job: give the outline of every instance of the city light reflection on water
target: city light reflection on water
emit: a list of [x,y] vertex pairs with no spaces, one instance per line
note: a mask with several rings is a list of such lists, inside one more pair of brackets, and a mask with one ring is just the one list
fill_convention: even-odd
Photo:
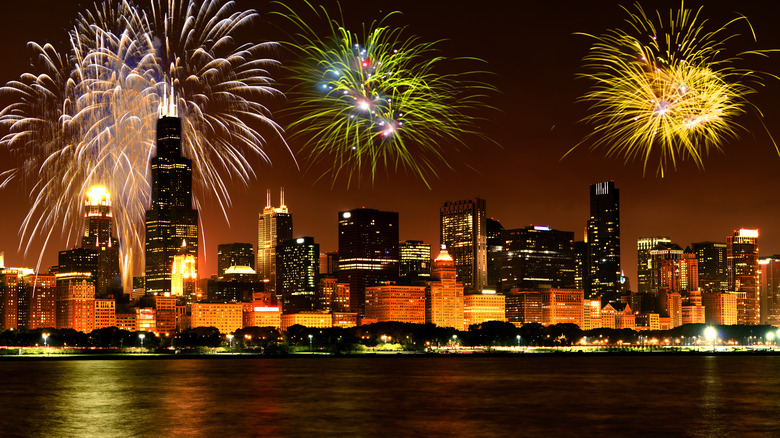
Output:
[[780,429],[780,378],[777,374],[780,357],[625,356],[538,356],[530,357],[432,357],[243,359],[10,361],[0,362],[4,385],[0,386],[0,428],[4,436],[227,436],[518,436],[571,434],[637,436],[668,434],[678,436],[773,435]]

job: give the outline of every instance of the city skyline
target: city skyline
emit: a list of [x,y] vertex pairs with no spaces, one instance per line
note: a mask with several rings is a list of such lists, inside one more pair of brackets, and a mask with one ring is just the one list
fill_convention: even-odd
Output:
[[[440,179],[432,179],[430,190],[413,178],[402,174],[386,176],[381,171],[375,183],[346,189],[344,181],[317,180],[319,173],[297,171],[291,158],[277,143],[269,148],[274,167],[254,162],[258,177],[246,188],[228,180],[234,206],[228,209],[229,228],[215,203],[207,204],[201,209],[203,236],[198,266],[202,278],[217,272],[217,244],[255,241],[257,215],[265,204],[265,191],[284,187],[286,201],[296,218],[295,236],[313,236],[325,252],[337,249],[338,212],[362,207],[399,212],[399,238],[438,245],[438,208],[445,202],[480,197],[487,201],[487,217],[498,218],[506,229],[521,228],[533,224],[571,232],[580,241],[588,216],[588,185],[613,179],[621,191],[621,266],[636,290],[636,238],[665,235],[683,247],[693,242],[722,241],[739,228],[760,229],[762,257],[780,252],[780,227],[773,227],[778,211],[770,188],[780,183],[780,175],[774,169],[780,161],[769,139],[749,116],[740,120],[752,131],[725,146],[726,155],[716,153],[705,159],[703,172],[688,161],[662,179],[655,177],[652,168],[644,178],[640,163],[628,163],[580,148],[561,161],[562,155],[582,138],[588,126],[576,122],[584,116],[587,105],[574,103],[589,84],[574,79],[590,41],[573,32],[598,33],[618,23],[622,14],[615,1],[597,5],[571,5],[564,14],[552,5],[538,5],[510,10],[496,4],[473,10],[469,3],[419,5],[409,1],[392,5],[404,13],[394,19],[425,39],[450,38],[441,47],[449,56],[479,56],[486,60],[485,68],[494,72],[495,86],[502,92],[494,98],[497,110],[483,126],[487,135],[502,147],[480,139],[471,140],[471,150],[454,153],[449,160],[454,169],[440,168]],[[28,40],[60,42],[79,7],[38,1],[37,5],[56,9],[57,13],[43,18],[34,13],[35,7],[20,11],[11,5],[0,6],[6,31],[7,62],[0,70],[4,81],[14,80],[27,68],[29,52],[23,47]],[[3,189],[2,198],[15,207],[0,219],[4,232],[0,238],[0,249],[5,251],[6,266],[36,266],[38,255],[34,245],[26,258],[16,251],[20,240],[17,233],[29,201],[21,187]],[[772,35],[766,6],[740,5],[736,10],[748,16],[755,28],[761,48],[780,47],[779,35]],[[735,16],[726,2],[706,3],[703,12],[717,22]],[[376,8],[349,2],[347,15],[367,20],[381,16]],[[66,249],[63,238],[50,243],[41,265],[41,272],[56,263],[57,251]],[[778,83],[771,83],[755,98],[759,104],[773,101],[780,93]],[[262,22],[258,38],[280,39],[279,31]],[[238,6],[256,8],[267,21],[270,7],[262,3],[243,1]],[[780,111],[762,104],[770,129],[780,118]],[[425,23],[432,10],[444,25]],[[679,6],[678,1],[652,5],[660,9]],[[10,157],[2,150],[0,162],[6,163]],[[521,16],[524,26],[511,25]],[[470,32],[451,32],[454,27]],[[471,31],[481,38],[469,38]]]

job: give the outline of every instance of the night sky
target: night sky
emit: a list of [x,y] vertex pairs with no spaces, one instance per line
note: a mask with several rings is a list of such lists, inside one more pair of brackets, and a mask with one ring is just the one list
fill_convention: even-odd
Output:
[[[279,187],[284,186],[286,203],[293,215],[295,236],[313,236],[323,251],[337,250],[337,211],[363,207],[400,212],[400,239],[424,240],[435,248],[439,244],[438,211],[444,201],[481,197],[487,200],[487,216],[499,219],[506,229],[535,224],[570,231],[580,240],[588,217],[588,190],[591,183],[614,180],[621,193],[622,267],[636,286],[636,238],[663,234],[682,246],[705,240],[725,241],[725,237],[740,227],[760,229],[760,255],[780,254],[780,158],[754,114],[741,118],[741,139],[727,143],[722,154],[715,152],[705,158],[703,171],[688,160],[660,179],[651,164],[644,175],[641,163],[605,158],[602,151],[591,152],[583,146],[561,161],[561,157],[588,132],[589,126],[579,122],[587,113],[587,104],[575,102],[590,84],[576,77],[591,40],[574,32],[598,33],[620,24],[624,16],[618,2],[529,2],[419,1],[385,2],[342,1],[349,23],[370,22],[395,9],[404,13],[390,21],[427,40],[447,39],[439,46],[447,56],[475,56],[484,59],[493,76],[489,79],[499,91],[490,102],[499,110],[487,113],[482,129],[495,143],[475,138],[467,141],[470,149],[452,150],[448,155],[452,168],[440,167],[439,179],[432,179],[430,189],[417,179],[402,173],[383,173],[373,182],[347,188],[345,181],[317,180],[323,167],[309,172],[298,171],[289,153],[277,142],[268,147],[273,166],[256,161],[257,180],[248,187],[234,185],[228,225],[217,208],[202,210],[201,277],[216,273],[216,248],[219,243],[256,242],[257,214],[266,203],[266,189],[273,189],[273,203],[277,206]],[[4,59],[0,66],[0,82],[14,80],[29,68],[28,41],[49,42],[64,48],[66,30],[83,6],[55,1],[30,0],[0,3],[0,32]],[[749,48],[780,48],[780,33],[775,22],[777,13],[768,2],[707,2],[702,13],[718,26],[742,12],[752,21],[759,42]],[[9,266],[35,266],[38,254],[17,253],[19,238],[17,232],[29,205],[25,189],[16,184],[0,191],[4,211],[0,218],[0,245]],[[780,138],[780,80],[771,80],[750,100],[764,112],[765,122],[776,138]],[[252,40],[278,40],[284,34],[273,25],[283,21],[266,13],[280,7],[250,0],[238,1],[239,7],[257,9],[265,21],[256,24]],[[749,57],[743,66],[780,74],[780,52],[764,60]],[[45,253],[43,267],[55,264],[57,251],[64,249],[64,243],[53,242]],[[680,2],[653,2],[651,7],[666,10]],[[0,160],[4,171],[12,159],[2,150]],[[702,2],[686,2],[686,6],[698,7]]]

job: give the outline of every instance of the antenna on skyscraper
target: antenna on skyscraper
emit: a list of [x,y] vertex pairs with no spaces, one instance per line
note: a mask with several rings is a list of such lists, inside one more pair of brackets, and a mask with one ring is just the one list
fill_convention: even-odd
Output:
[[281,187],[280,202],[280,208],[285,206],[284,199],[284,189],[285,188]]
[[267,203],[266,207],[269,208],[271,207],[271,190],[269,189],[267,189]]

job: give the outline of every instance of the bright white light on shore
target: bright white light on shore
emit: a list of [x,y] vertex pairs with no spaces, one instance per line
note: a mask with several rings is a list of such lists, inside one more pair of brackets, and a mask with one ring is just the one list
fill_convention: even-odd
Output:
[[710,326],[705,329],[704,334],[705,338],[709,341],[711,342],[715,340],[717,336],[717,330],[713,327]]

